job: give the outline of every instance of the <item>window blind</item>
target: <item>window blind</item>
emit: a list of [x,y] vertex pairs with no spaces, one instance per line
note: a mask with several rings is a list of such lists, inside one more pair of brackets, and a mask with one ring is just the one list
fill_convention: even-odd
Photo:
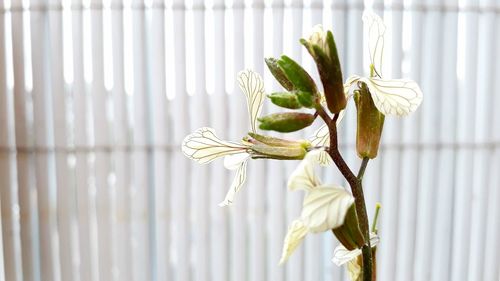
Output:
[[[367,59],[363,54],[362,11],[372,8],[383,17],[390,30],[386,43],[390,56],[384,67],[392,78],[411,77],[421,84],[425,100],[417,113],[404,120],[387,119],[379,157],[371,163],[364,180],[370,218],[376,202],[382,202],[380,225],[381,240],[377,260],[379,280],[498,280],[500,253],[500,124],[500,97],[494,89],[500,77],[498,62],[500,50],[500,2],[492,0],[392,1],[331,0],[327,1],[160,0],[0,0],[0,280],[348,280],[347,272],[330,262],[336,243],[330,232],[309,237],[285,266],[277,266],[288,223],[300,213],[302,194],[286,192],[286,179],[297,163],[265,162],[249,164],[249,180],[231,208],[218,207],[232,178],[222,165],[198,166],[183,156],[179,148],[184,136],[202,126],[214,127],[222,138],[237,139],[248,130],[244,98],[235,83],[237,71],[250,67],[264,76],[268,92],[281,89],[264,67],[263,58],[285,53],[303,64],[317,78],[313,62],[297,41],[316,23],[333,29],[345,75],[364,73]],[[355,165],[355,115],[351,109],[340,128],[342,151],[350,165]],[[324,173],[325,181],[345,184],[339,174]],[[305,137],[311,130],[291,136]]]

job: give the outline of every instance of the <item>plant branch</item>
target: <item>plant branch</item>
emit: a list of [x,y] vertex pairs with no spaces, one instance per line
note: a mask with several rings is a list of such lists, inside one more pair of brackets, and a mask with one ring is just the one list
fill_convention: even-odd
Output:
[[340,114],[335,114],[333,118],[331,119],[322,106],[318,105],[316,108],[318,114],[325,122],[329,128],[330,140],[330,145],[328,151],[329,154],[339,170],[348,182],[351,188],[355,201],[356,212],[358,216],[360,228],[365,238],[365,244],[362,248],[363,264],[363,281],[372,281],[372,254],[370,242],[370,237],[367,214],[362,185],[362,178],[368,162],[368,158],[364,158],[357,177],[349,167],[341,155],[338,146],[338,142],[336,122]]

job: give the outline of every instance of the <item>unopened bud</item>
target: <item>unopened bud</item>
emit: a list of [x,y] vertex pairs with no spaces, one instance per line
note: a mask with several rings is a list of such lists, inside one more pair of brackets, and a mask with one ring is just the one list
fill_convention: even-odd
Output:
[[281,68],[288,79],[293,85],[294,90],[305,92],[313,97],[317,95],[317,88],[315,83],[311,76],[296,62],[287,56],[283,55],[277,62],[278,66]]
[[307,152],[305,148],[301,146],[284,147],[276,146],[271,146],[263,144],[256,144],[251,147],[252,153],[252,157],[257,158],[277,159],[282,160],[300,160],[304,158]]
[[266,58],[265,61],[269,69],[272,74],[276,79],[286,90],[291,91],[295,88],[294,87],[292,83],[287,77],[281,68],[279,67],[278,62],[279,61],[274,58]]
[[366,85],[364,85],[360,90],[355,93],[354,98],[357,110],[357,123],[356,146],[358,155],[361,159],[366,157],[372,159],[376,157],[378,152],[385,116],[376,108]]
[[316,26],[308,40],[304,39],[300,41],[306,48],[316,62],[317,67],[323,86],[328,109],[334,114],[339,112],[346,107],[347,101],[344,93],[342,73],[338,53],[333,36],[332,31],[323,31],[322,27]]
[[345,219],[344,224],[332,230],[334,234],[346,249],[351,250],[355,249],[360,248],[364,245],[365,241],[362,233],[359,227],[358,219],[355,208],[355,204],[352,204],[347,213]]
[[306,149],[310,148],[311,147],[311,143],[309,141],[305,140],[290,140],[278,138],[270,136],[262,135],[256,133],[250,132],[249,131],[248,135],[260,143],[271,146],[280,147],[302,147]]
[[281,132],[293,132],[307,127],[311,125],[315,118],[314,115],[305,113],[288,112],[286,113],[277,113],[266,116],[258,119],[259,122],[261,122],[259,128],[263,130],[271,130]]
[[273,93],[269,95],[268,96],[273,104],[277,105],[278,106],[290,109],[298,109],[302,107],[301,103],[300,103],[296,94],[291,92],[280,92],[276,93]]

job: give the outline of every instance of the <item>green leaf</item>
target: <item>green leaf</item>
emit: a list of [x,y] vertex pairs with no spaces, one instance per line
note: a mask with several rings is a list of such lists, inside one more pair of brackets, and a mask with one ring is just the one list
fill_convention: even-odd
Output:
[[293,132],[307,127],[311,125],[315,118],[313,114],[302,113],[288,112],[286,113],[277,113],[266,116],[257,120],[261,122],[259,128],[263,130],[271,130],[281,132]]
[[312,93],[310,94],[316,95],[317,91],[316,85],[314,81],[308,73],[296,62],[287,56],[283,55],[277,62],[279,66],[283,71],[288,79],[293,85],[295,90],[297,90]]
[[275,78],[286,90],[291,91],[295,88],[294,87],[292,83],[287,77],[283,71],[279,66],[277,62],[279,61],[274,58],[266,58],[265,61],[270,71]]

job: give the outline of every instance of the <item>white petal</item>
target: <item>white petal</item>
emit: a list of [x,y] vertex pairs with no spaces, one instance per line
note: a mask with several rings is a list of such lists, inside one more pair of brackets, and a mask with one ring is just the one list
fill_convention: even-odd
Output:
[[240,167],[240,165],[250,157],[250,156],[248,153],[244,152],[242,153],[235,154],[229,155],[224,157],[224,166],[225,168],[230,170],[234,170]]
[[310,141],[312,146],[328,146],[329,144],[329,131],[328,126],[325,124],[318,129],[314,132],[313,136],[310,137],[309,140]]
[[320,186],[311,190],[304,199],[303,207],[301,217],[306,225],[309,227],[310,231],[315,233],[322,232],[335,228],[343,224],[344,222],[347,211],[354,202],[354,198],[347,192],[343,188],[335,186]]
[[238,81],[240,88],[246,96],[247,102],[248,112],[250,117],[250,121],[251,127],[253,132],[256,132],[257,124],[257,119],[260,114],[265,96],[264,85],[262,77],[257,73],[250,70],[245,70],[238,73]]
[[[332,258],[332,262],[336,264],[338,266],[340,266],[352,260],[358,256],[362,253],[362,249],[355,249],[351,251],[348,250],[341,244],[335,248],[334,253],[334,257]],[[370,244],[372,248],[378,245],[380,240],[378,236],[379,235],[373,234],[375,233],[370,233]]]
[[361,266],[359,262],[358,264],[358,259],[353,259],[347,263],[347,270],[349,275],[349,279],[352,281],[360,281],[361,279]]
[[290,257],[303,240],[309,230],[307,228],[301,220],[294,220],[289,228],[284,241],[284,244],[281,258],[279,263],[282,264]]
[[246,179],[246,172],[247,162],[249,161],[243,161],[237,169],[235,177],[227,193],[223,202],[219,203],[219,207],[220,205],[222,207],[231,205],[234,201],[235,196],[239,191],[243,185]]
[[366,83],[372,96],[375,105],[379,111],[385,115],[405,116],[415,111],[422,102],[423,96],[422,92],[418,85],[415,81],[407,79],[384,79],[374,78],[370,79],[366,78],[361,78],[360,80]]
[[182,144],[182,152],[189,158],[194,160],[199,163],[203,164],[208,163],[218,158],[228,155],[240,153],[246,151],[247,147],[237,143],[220,140],[216,135],[214,129],[206,127],[201,127],[193,133],[185,137]]
[[298,189],[302,189],[308,191],[312,190],[312,189],[321,184],[321,183],[314,170],[314,165],[318,163],[318,157],[321,151],[315,150],[306,154],[306,156],[292,173],[289,179],[288,184],[288,188],[293,191]]
[[382,19],[376,14],[371,11],[364,11],[362,18],[363,21],[365,34],[367,34],[368,49],[371,63],[374,67],[380,76],[381,75],[383,58],[384,52],[384,35],[386,31],[386,27]]

